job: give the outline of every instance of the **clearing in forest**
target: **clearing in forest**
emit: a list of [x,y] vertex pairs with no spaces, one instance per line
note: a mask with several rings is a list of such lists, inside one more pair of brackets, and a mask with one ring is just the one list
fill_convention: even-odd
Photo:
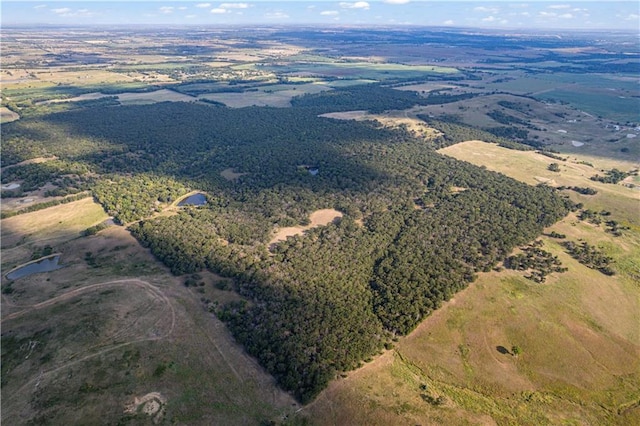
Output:
[[310,224],[305,226],[299,226],[280,228],[269,242],[269,246],[281,241],[285,241],[288,237],[302,234],[305,231],[320,226],[324,226],[343,216],[342,213],[334,209],[322,209],[314,212],[309,216]]
[[233,181],[237,179],[242,176],[246,175],[248,173],[240,173],[234,172],[234,168],[227,168],[220,172],[220,175],[224,178],[229,181]]

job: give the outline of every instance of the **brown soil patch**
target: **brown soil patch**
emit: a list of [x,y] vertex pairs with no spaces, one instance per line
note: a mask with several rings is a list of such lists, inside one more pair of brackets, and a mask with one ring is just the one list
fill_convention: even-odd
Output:
[[135,396],[133,401],[125,405],[125,410],[123,411],[127,414],[134,414],[139,411],[151,417],[154,423],[158,423],[161,421],[164,414],[164,406],[166,403],[166,399],[158,392],[151,392],[139,398]]
[[269,246],[281,241],[285,241],[288,237],[302,234],[305,231],[320,226],[324,226],[343,216],[342,213],[334,209],[321,209],[323,210],[318,210],[312,213],[309,217],[311,223],[306,226],[301,226],[287,227],[279,229],[274,236],[269,242]]
[[557,186],[557,184],[555,180],[554,179],[537,176],[535,176],[535,180],[541,183],[543,183],[550,186]]
[[347,120],[364,120],[368,113],[364,110],[357,110],[355,111],[351,111],[337,112],[321,114],[320,117],[332,118],[336,119]]
[[450,189],[451,193],[455,194],[466,191],[469,188],[453,186]]

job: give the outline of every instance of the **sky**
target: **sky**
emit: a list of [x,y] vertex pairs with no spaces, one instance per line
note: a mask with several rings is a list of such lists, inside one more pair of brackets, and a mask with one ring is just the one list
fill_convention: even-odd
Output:
[[249,0],[241,2],[189,1],[180,0],[170,1],[103,1],[81,0],[73,1],[3,0],[0,4],[2,26],[29,25],[81,25],[85,26],[138,24],[145,25],[287,25],[314,24],[387,26],[414,25],[484,28],[547,29],[607,29],[640,31],[640,1],[571,1],[533,0],[516,2],[512,1],[452,0],[444,1],[410,0],[335,1],[319,0],[278,1],[262,0]]

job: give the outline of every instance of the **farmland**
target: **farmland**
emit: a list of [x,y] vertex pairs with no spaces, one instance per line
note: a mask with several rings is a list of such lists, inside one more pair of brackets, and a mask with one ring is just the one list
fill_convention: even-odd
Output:
[[[581,33],[559,36],[470,34],[463,30],[404,29],[228,28],[119,29],[97,33],[87,28],[10,29],[3,32],[2,107],[2,420],[19,422],[169,424],[635,424],[640,417],[638,269],[640,256],[639,193],[638,53],[618,39]],[[561,265],[538,283],[531,269],[510,269],[505,258],[534,252]],[[62,268],[11,280],[3,274],[15,266],[58,252]],[[203,205],[177,207],[180,199],[198,193]],[[596,268],[594,258],[607,261],[607,268]]]

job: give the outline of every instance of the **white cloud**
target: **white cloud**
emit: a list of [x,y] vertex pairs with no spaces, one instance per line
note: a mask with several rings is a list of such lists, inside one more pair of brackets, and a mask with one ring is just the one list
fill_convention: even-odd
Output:
[[32,7],[35,9],[42,9],[47,7],[47,5],[41,4],[43,5],[39,5]]
[[328,10],[320,12],[320,15],[327,16],[334,16],[339,14],[339,12],[334,10]]
[[354,3],[344,2],[340,2],[339,4],[341,8],[354,9],[363,9],[368,10],[370,7],[369,3],[364,1],[359,1]]
[[226,9],[245,9],[249,7],[250,6],[246,3],[224,3],[220,4],[219,8]]
[[72,9],[68,8],[55,8],[57,9],[52,9],[53,12],[59,15],[66,15],[71,13],[72,11]]
[[410,0],[385,0],[382,2],[389,4],[406,4],[410,2]]
[[188,15],[186,15],[185,18],[189,19],[193,19],[197,17],[199,15],[190,14]]
[[210,13],[215,14],[223,14],[227,13],[227,10],[222,8],[213,8],[215,9],[211,9]]
[[211,3],[200,3],[195,5],[196,8],[209,8],[211,5]]
[[454,21],[452,20],[446,20],[448,21],[444,21],[443,24],[444,25],[453,25],[454,23]]
[[174,7],[172,6],[163,6],[159,8],[159,11],[164,14],[169,14],[173,13],[174,9]]
[[487,17],[482,19],[483,22],[495,22],[497,19],[493,16],[489,16]]
[[547,17],[552,18],[550,17],[555,17],[558,15],[554,12],[550,12],[542,11],[540,13],[539,11],[539,16],[543,17]]
[[267,18],[274,19],[286,19],[290,17],[286,13],[279,11],[275,11],[277,12],[269,12],[265,14],[266,19]]
[[51,11],[61,17],[83,17],[87,18],[94,17],[95,13],[86,8],[80,9],[74,11],[73,9],[65,7],[66,8],[60,8],[52,9]]
[[636,20],[640,19],[640,15],[636,14],[631,14],[626,17],[623,19],[630,21],[638,21]]
[[550,9],[568,9],[572,7],[569,5],[564,4],[562,5],[551,5],[547,7]]
[[178,10],[186,10],[187,8],[188,7],[180,6],[182,7],[178,7]]
[[495,14],[499,12],[499,9],[495,8],[490,8],[482,6],[478,6],[480,7],[475,7],[473,10],[477,12],[482,12],[491,13]]
[[570,13],[566,13],[558,16],[559,18],[568,19],[572,19],[573,17],[574,16]]

